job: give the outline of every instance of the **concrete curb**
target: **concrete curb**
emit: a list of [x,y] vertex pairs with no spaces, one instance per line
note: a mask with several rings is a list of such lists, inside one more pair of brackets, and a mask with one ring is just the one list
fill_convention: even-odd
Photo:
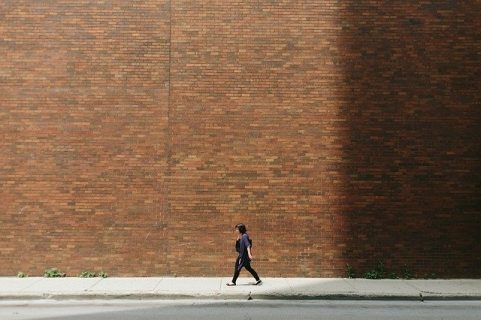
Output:
[[135,278],[115,278],[99,279],[63,278],[51,279],[38,277],[26,279],[19,279],[12,277],[0,277],[0,301],[11,300],[118,300],[122,299],[141,300],[168,300],[191,299],[218,300],[375,300],[394,301],[481,300],[481,279],[435,280],[378,280],[331,278],[265,278],[262,286],[252,286],[252,279],[242,278],[236,287],[225,287],[230,278],[173,278],[169,277]]
[[120,300],[124,299],[133,300],[174,300],[191,299],[214,300],[367,300],[390,301],[481,301],[481,296],[465,295],[421,295],[417,296],[409,295],[383,295],[361,294],[322,294],[314,295],[294,294],[290,295],[286,294],[267,294],[263,293],[255,294],[178,294],[172,293],[166,294],[144,293],[106,294],[65,294],[45,293],[43,294],[16,294],[0,295],[0,301],[17,300]]

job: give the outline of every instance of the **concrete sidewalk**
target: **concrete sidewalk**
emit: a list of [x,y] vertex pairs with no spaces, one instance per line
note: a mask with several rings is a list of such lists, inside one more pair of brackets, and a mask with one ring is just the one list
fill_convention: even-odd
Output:
[[223,299],[324,299],[336,300],[338,299],[351,300],[367,299],[374,300],[481,300],[481,280],[460,279],[452,280],[377,280],[333,278],[263,278],[263,284],[258,286],[252,285],[253,278],[239,278],[235,287],[229,287],[225,285],[231,278],[210,278],[204,277],[194,278],[176,277],[100,278],[78,278],[74,277],[58,278],[28,277],[30,278],[0,277],[0,300],[13,299],[17,300],[32,299],[178,299],[186,298]]

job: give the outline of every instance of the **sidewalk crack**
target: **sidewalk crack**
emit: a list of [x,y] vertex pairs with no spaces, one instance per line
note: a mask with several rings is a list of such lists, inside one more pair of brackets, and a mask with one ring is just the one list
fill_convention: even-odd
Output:
[[159,287],[163,279],[161,279],[163,278],[159,279],[157,283],[152,290],[152,292],[156,292],[157,288]]
[[355,286],[353,284],[349,283],[349,281],[347,279],[343,278],[341,279],[351,288],[352,288],[353,291],[351,292],[355,292],[356,290]]
[[404,280],[402,282],[408,286],[412,288],[420,293],[424,292],[424,291],[409,283]]
[[29,285],[19,291],[24,291],[36,284],[43,280],[44,280],[44,278],[41,278],[37,279],[37,281],[33,282]]
[[92,289],[92,287],[93,287],[103,280],[103,278],[98,279],[94,284],[93,284],[89,287],[83,290],[84,291],[88,291]]

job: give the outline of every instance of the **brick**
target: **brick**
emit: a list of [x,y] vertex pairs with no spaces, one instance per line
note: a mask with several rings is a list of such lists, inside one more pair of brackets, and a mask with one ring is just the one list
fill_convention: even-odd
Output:
[[94,268],[115,275],[230,275],[233,265],[233,225],[245,222],[254,240],[255,265],[261,276],[343,277],[347,262],[360,272],[366,272],[381,258],[392,271],[407,265],[419,276],[433,272],[442,277],[480,277],[480,176],[479,45],[479,7],[473,2],[434,1],[412,2],[346,1],[169,1],[39,2],[30,0],[0,3],[0,221],[1,275],[11,275],[21,271],[35,275],[54,265],[71,275]]

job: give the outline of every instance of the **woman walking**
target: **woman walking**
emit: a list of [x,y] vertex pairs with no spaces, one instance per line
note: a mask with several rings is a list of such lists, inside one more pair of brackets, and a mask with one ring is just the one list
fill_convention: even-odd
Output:
[[249,237],[247,233],[246,227],[242,224],[235,225],[235,230],[237,234],[236,250],[239,254],[236,260],[235,268],[233,277],[232,282],[228,283],[227,282],[227,286],[235,286],[241,270],[243,267],[250,272],[256,281],[255,285],[259,285],[262,282],[259,277],[255,270],[251,267],[250,262],[252,259],[251,248],[252,242]]

